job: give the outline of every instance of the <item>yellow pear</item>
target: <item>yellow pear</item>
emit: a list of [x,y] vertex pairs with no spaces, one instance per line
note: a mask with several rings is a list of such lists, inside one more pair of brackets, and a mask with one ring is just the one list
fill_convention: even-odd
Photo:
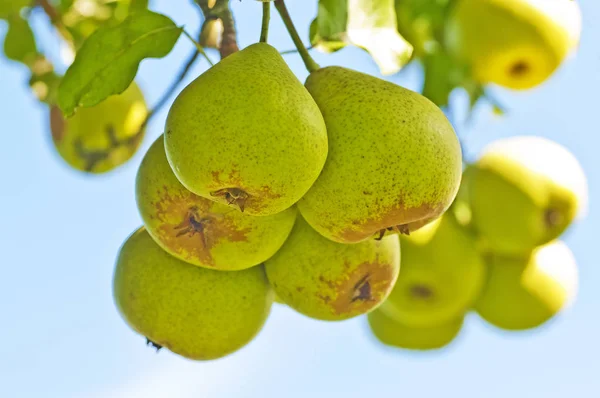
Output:
[[578,271],[576,261],[568,246],[559,240],[536,249],[530,256],[519,258],[513,258],[490,255],[488,263],[489,271],[488,282],[476,304],[475,309],[483,319],[499,328],[509,330],[524,330],[537,327],[545,323],[570,305],[576,297],[578,284]]
[[317,105],[287,65],[277,50],[266,43],[257,43],[224,59],[197,78],[179,94],[169,112],[165,132],[165,145],[168,159],[177,177],[186,188],[198,195],[234,207],[251,215],[264,216],[278,213],[290,207],[302,197],[316,180],[326,160],[328,148],[326,127]]
[[156,347],[164,347],[175,353],[190,359],[203,360],[220,358],[240,349],[252,340],[262,328],[269,314],[273,299],[273,292],[269,285],[262,266],[234,272],[223,272],[196,267],[173,257],[159,247],[145,230],[142,228],[128,238],[120,250],[114,275],[113,288],[115,302],[123,318],[132,329],[144,336]]
[[485,265],[473,236],[459,225],[454,218],[447,214],[409,236],[401,236],[402,258],[401,270],[395,286],[387,300],[380,307],[383,312],[397,321],[412,327],[428,327],[447,323],[465,313],[474,303],[481,291],[485,278]]
[[296,311],[313,318],[324,320],[345,320],[368,312],[377,307],[389,294],[396,280],[400,266],[400,248],[397,236],[386,237],[380,241],[371,240],[351,245],[337,243],[327,239],[312,229],[302,217],[298,217],[295,225],[288,239],[281,249],[271,258],[265,262],[265,269],[269,280],[280,300]]
[[577,2],[570,0],[457,0],[451,11],[446,37],[447,44],[450,50],[469,65],[475,78],[483,83],[493,83],[512,89],[528,89],[538,85],[548,79],[577,45],[581,29],[581,15]]
[[91,173],[102,173],[110,171],[130,159],[138,149],[144,134],[143,126],[148,112],[142,92],[136,84],[132,83],[122,94],[112,96],[97,105],[78,109],[73,116],[65,120],[59,107],[52,107],[50,113],[50,122],[53,142],[60,156],[71,166],[75,169]]
[[180,259],[196,265],[219,270],[239,270],[258,265],[274,255],[283,244],[291,231],[296,218],[296,208],[292,207],[273,215],[261,217],[254,217],[240,212],[227,206],[196,195],[189,191],[178,181],[167,160],[164,147],[164,139],[161,135],[154,143],[146,154],[139,168],[136,181],[136,201],[145,226],[150,234],[163,249]]
[[370,329],[374,336],[382,343],[386,345],[405,349],[416,350],[436,350],[448,346],[459,334],[463,324],[464,318],[462,316],[440,325],[427,327],[413,327],[405,325],[393,319],[380,310],[377,309],[367,315]]
[[587,208],[588,194],[587,181],[583,170],[576,158],[564,147],[545,138],[529,136],[521,136],[496,141],[488,146],[474,165],[467,170],[464,177],[467,188],[473,226],[478,232],[490,251],[497,254],[518,255],[526,255],[536,247],[559,237],[576,218],[584,214]]
[[328,67],[312,72],[305,84],[321,110],[326,123],[329,139],[329,154],[323,171],[313,186],[298,204],[298,208],[309,224],[325,237],[340,243],[355,243],[374,237],[381,237],[386,231],[409,233],[436,218],[450,206],[458,190],[462,169],[461,149],[453,128],[441,110],[425,97],[387,81],[341,67]]

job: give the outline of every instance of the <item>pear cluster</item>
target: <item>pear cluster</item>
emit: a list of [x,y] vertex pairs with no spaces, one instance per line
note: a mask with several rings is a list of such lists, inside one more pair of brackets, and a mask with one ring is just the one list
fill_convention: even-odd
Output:
[[587,203],[587,185],[585,175],[575,157],[564,147],[552,141],[538,137],[522,136],[496,141],[487,147],[476,162],[466,167],[458,196],[449,210],[439,219],[409,236],[401,236],[402,268],[394,288],[382,305],[367,315],[373,336],[386,345],[408,349],[431,350],[447,346],[458,336],[467,314],[475,310],[483,320],[500,329],[512,331],[529,330],[545,324],[570,305],[576,297],[578,280],[577,264],[568,246],[558,239],[575,220],[585,212]]
[[[368,313],[379,307],[392,292],[400,274],[400,234],[409,235],[440,217],[450,207],[461,185],[462,155],[456,134],[442,111],[425,97],[389,82],[341,67],[327,67],[312,72],[304,85],[294,75],[275,48],[260,42],[224,59],[188,85],[174,101],[167,118],[164,134],[151,145],[139,168],[136,181],[136,201],[144,225],[126,240],[118,255],[113,288],[118,309],[130,327],[154,345],[191,359],[204,360],[222,357],[241,348],[253,339],[263,327],[275,298],[292,309],[316,320],[340,321]],[[480,271],[473,269],[473,290],[479,283]],[[449,289],[448,297],[458,294]]]

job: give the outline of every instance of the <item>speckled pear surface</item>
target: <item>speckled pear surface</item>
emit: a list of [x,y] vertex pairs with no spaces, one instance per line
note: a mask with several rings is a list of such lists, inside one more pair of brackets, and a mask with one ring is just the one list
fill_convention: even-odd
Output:
[[272,256],[284,243],[292,229],[298,211],[293,207],[271,216],[257,217],[247,215],[227,206],[196,195],[187,190],[176,178],[166,158],[162,135],[155,142],[148,151],[139,168],[136,181],[136,199],[139,210],[147,230],[160,246],[171,254],[189,263],[218,270],[240,270],[260,264]]
[[485,267],[483,259],[477,249],[475,239],[454,220],[450,215],[446,215],[409,236],[401,236],[402,258],[402,267],[396,284],[390,295],[380,308],[390,317],[408,326],[419,327],[430,327],[446,323],[461,316],[471,307],[481,292],[485,279]]
[[545,138],[529,136],[521,136],[496,141],[485,148],[481,156],[465,175],[473,225],[491,251],[498,254],[519,255],[526,255],[536,247],[559,237],[577,217],[583,215],[587,208],[588,187],[585,174],[577,159],[564,147]]
[[132,83],[130,87],[119,95],[112,96],[95,106],[78,109],[75,115],[65,120],[60,110],[56,107],[52,107],[50,113],[50,122],[53,142],[60,156],[73,168],[90,173],[102,173],[110,171],[130,159],[138,149],[145,132],[141,129],[148,112],[142,92],[136,84]]
[[345,245],[328,240],[313,229],[299,216],[292,232],[282,248],[270,259],[265,262],[265,268],[268,277],[277,295],[285,304],[299,312],[310,317],[323,320],[342,320],[366,313],[375,308],[387,297],[396,280],[400,265],[400,249],[397,237],[393,236],[386,237],[380,241],[371,240],[352,245]]
[[378,309],[367,315],[370,329],[374,336],[383,344],[399,348],[414,350],[433,350],[440,349],[449,345],[457,337],[461,330],[464,322],[464,317],[459,317],[444,324],[430,327],[424,327],[418,328],[407,326],[394,320]]
[[143,228],[129,237],[122,247],[117,260],[113,286],[115,302],[122,316],[131,328],[154,343],[189,359],[204,360],[219,358],[238,350],[252,340],[261,329],[269,314],[273,299],[273,292],[268,283],[262,266],[234,272],[220,272],[197,267],[176,259],[161,249]]
[[562,241],[555,241],[536,249],[530,256],[522,258],[513,258],[497,256],[490,256],[488,261],[489,277],[483,293],[475,305],[475,309],[483,319],[499,328],[509,330],[525,330],[537,327],[548,321],[571,304],[576,297],[578,285],[578,271],[576,261],[570,249]]
[[180,93],[169,112],[165,132],[166,151],[169,162],[178,178],[186,188],[200,196],[232,206],[251,215],[271,215],[289,208],[305,194],[321,172],[327,156],[327,134],[322,116],[314,101],[275,49],[267,44],[257,43],[226,58],[197,78]]
[[581,31],[581,16],[577,2],[569,0],[459,0],[453,8],[449,20],[446,37],[448,47],[459,57],[463,59],[469,64],[476,79],[484,83],[494,83],[513,89],[528,89],[538,85],[548,79],[577,45]]
[[453,128],[440,109],[423,96],[386,81],[341,67],[328,67],[312,73],[306,82],[306,87],[319,105],[327,126],[329,141],[329,155],[323,171],[314,185],[298,204],[299,210],[311,226],[328,238],[341,243],[353,243],[365,240],[386,230],[406,232],[415,230],[438,216],[449,207],[459,187],[462,169],[461,149]]

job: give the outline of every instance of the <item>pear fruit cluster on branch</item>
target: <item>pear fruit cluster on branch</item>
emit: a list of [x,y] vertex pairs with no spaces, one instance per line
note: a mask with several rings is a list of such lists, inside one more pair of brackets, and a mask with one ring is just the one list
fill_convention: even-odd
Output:
[[402,268],[394,288],[382,305],[368,315],[370,329],[377,340],[388,346],[419,350],[433,350],[448,346],[458,335],[466,315],[474,311],[484,320],[497,328],[508,331],[530,330],[544,325],[567,308],[576,299],[578,282],[578,267],[574,256],[567,245],[558,239],[585,209],[587,202],[587,187],[586,178],[578,162],[568,150],[559,144],[541,137],[522,136],[495,141],[485,149],[477,161],[466,167],[458,195],[450,209],[439,219],[409,236],[401,236]]
[[[276,293],[278,300],[302,314],[315,319],[335,321],[352,318],[375,310],[390,294],[400,274],[400,244],[398,233],[411,234],[441,215],[450,206],[459,188],[462,169],[461,149],[456,134],[441,110],[421,95],[391,83],[341,67],[329,67],[312,72],[305,85],[296,78],[277,51],[266,43],[255,44],[226,58],[193,81],[178,95],[169,112],[164,135],[154,142],[141,162],[136,181],[136,201],[145,226],[129,238],[120,251],[115,271],[114,292],[118,308],[129,325],[153,344],[192,359],[209,359],[224,356],[246,344],[260,330]],[[476,285],[479,271],[473,269],[473,280]]]

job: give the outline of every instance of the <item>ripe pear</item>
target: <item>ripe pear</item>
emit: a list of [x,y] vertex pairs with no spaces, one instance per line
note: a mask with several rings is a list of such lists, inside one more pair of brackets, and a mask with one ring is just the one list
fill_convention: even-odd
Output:
[[559,237],[577,217],[585,213],[587,205],[588,188],[585,174],[576,158],[564,147],[550,140],[539,137],[522,136],[505,139],[494,142],[484,150],[482,155],[466,174],[473,227],[478,231],[490,251],[498,254],[515,255],[526,255],[536,247]]
[[474,77],[482,83],[494,83],[508,88],[520,90],[532,88],[547,80],[577,45],[581,30],[581,14],[577,2],[570,0],[458,0],[450,15],[446,37],[448,48],[456,55],[470,65]]
[[165,144],[168,159],[177,177],[186,188],[198,195],[234,207],[251,215],[264,216],[278,213],[290,207],[304,195],[317,178],[326,160],[328,149],[326,127],[317,105],[286,64],[276,49],[265,43],[257,43],[228,57],[197,78],[179,94],[169,112],[166,124]]
[[179,260],[161,249],[142,227],[127,239],[121,248],[117,261],[113,285],[115,302],[122,316],[131,328],[148,339],[154,346],[166,348],[175,353],[190,359],[207,360],[223,357],[243,347],[257,335],[268,316],[273,300],[273,292],[268,283],[262,267],[254,267],[243,271],[229,272],[214,271],[194,266]]
[[341,67],[327,67],[312,73],[306,83],[307,89],[315,99],[325,119],[329,137],[329,155],[323,171],[313,186],[298,204],[299,210],[309,224],[325,237],[340,243],[355,243],[377,236],[381,237],[386,231],[408,233],[436,218],[449,207],[458,189],[462,170],[461,148],[453,128],[441,110],[425,97],[387,81]]
[[229,271],[245,269],[260,264],[276,253],[286,240],[293,227],[296,217],[296,208],[292,207],[273,215],[261,217],[250,216],[224,205],[196,195],[187,190],[177,179],[167,160],[164,147],[164,139],[161,135],[154,143],[148,151],[139,168],[136,181],[136,201],[146,228],[150,234],[163,249],[182,260],[203,267]]
[[463,325],[464,317],[462,316],[440,325],[428,327],[415,327],[407,326],[393,319],[380,310],[375,310],[367,315],[369,326],[374,336],[382,343],[386,345],[405,349],[416,350],[436,350],[448,346],[458,335]]
[[288,239],[281,249],[271,258],[264,263],[267,276],[279,298],[290,307],[309,317],[322,320],[343,320],[366,313],[377,307],[389,294],[397,278],[400,265],[400,249],[397,237],[393,236],[386,237],[380,241],[371,240],[351,245],[341,244],[328,240],[312,229],[303,218],[299,216]]
[[513,258],[491,255],[488,262],[489,272],[489,279],[483,293],[475,305],[475,309],[483,319],[499,328],[509,330],[523,330],[535,328],[545,323],[570,305],[576,297],[578,284],[578,273],[576,261],[568,246],[559,240],[533,250],[532,255],[521,258]]
[[59,154],[69,165],[78,170],[90,173],[102,173],[110,171],[128,161],[138,149],[144,134],[144,125],[148,111],[142,92],[136,84],[132,83],[122,94],[112,96],[97,105],[80,109],[71,117],[65,120],[59,107],[52,107],[50,113],[50,122],[53,142]]
[[412,327],[430,327],[447,323],[465,313],[473,304],[481,292],[485,279],[485,263],[479,251],[474,237],[460,226],[453,217],[448,214],[408,236],[401,236],[402,258],[402,267],[396,284],[390,295],[380,308],[386,314],[397,321]]

